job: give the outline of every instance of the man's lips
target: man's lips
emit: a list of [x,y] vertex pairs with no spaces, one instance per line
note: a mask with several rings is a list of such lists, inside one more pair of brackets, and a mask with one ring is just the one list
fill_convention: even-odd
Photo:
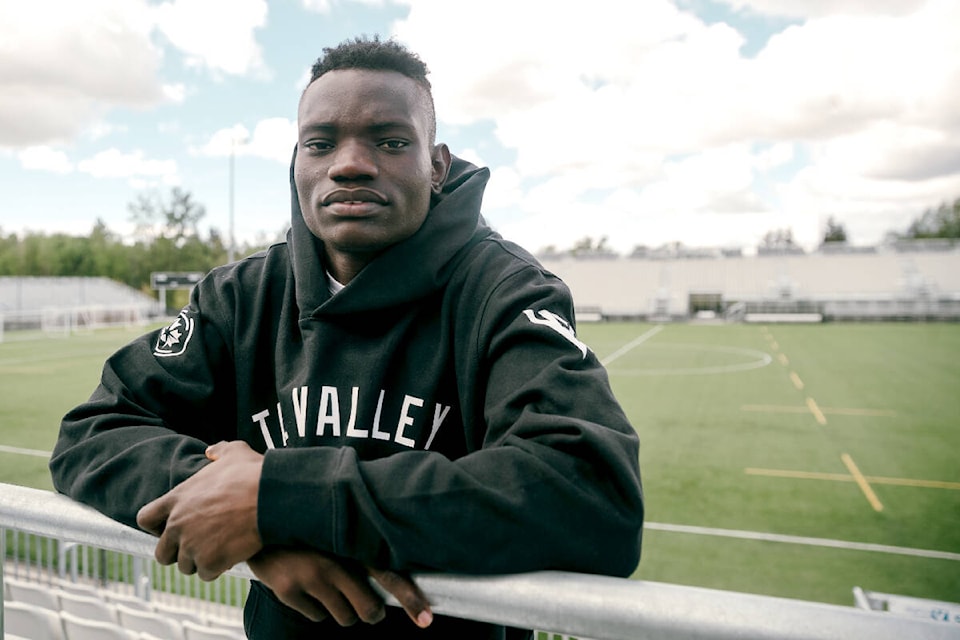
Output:
[[327,206],[339,203],[347,205],[356,205],[369,204],[388,205],[388,198],[383,194],[375,190],[367,188],[339,188],[326,193],[321,200],[322,206]]

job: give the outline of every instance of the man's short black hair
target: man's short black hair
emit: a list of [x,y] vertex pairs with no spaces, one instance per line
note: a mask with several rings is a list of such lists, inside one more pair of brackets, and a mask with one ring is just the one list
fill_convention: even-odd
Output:
[[424,104],[428,112],[430,144],[434,143],[436,132],[436,118],[431,86],[427,76],[429,72],[426,64],[413,52],[394,40],[381,41],[378,35],[371,38],[361,36],[343,42],[335,47],[327,47],[323,49],[323,55],[312,65],[310,83],[328,72],[338,70],[365,70],[398,72],[416,82],[422,89],[425,97]]
[[425,63],[415,54],[402,45],[393,40],[381,41],[378,35],[371,38],[362,36],[345,41],[336,46],[324,48],[323,54],[312,66],[311,82],[327,72],[335,70],[354,69],[363,69],[379,71],[393,71],[398,72],[412,79],[429,91],[432,87],[426,77],[429,72]]

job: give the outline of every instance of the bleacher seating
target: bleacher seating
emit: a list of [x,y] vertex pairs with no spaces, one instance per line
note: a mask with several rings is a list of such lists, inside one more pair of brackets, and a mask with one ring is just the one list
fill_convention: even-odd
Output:
[[55,593],[59,599],[61,613],[68,613],[82,619],[117,624],[118,620],[116,607],[102,598],[78,595],[59,590]]
[[0,280],[0,311],[29,311],[47,308],[81,307],[98,305],[141,304],[151,308],[156,305],[156,300],[131,287],[104,277],[25,277],[3,276]]
[[159,602],[152,602],[106,588],[53,579],[44,583],[14,578],[4,578],[4,614],[5,640],[154,640],[243,640],[245,636],[238,615],[231,619],[202,614],[198,611]]
[[[867,318],[929,317],[928,308],[952,310],[949,300],[960,299],[960,250],[923,253],[885,252],[818,253],[794,255],[654,259],[650,258],[630,258],[578,259],[568,256],[542,257],[544,267],[563,279],[570,288],[579,308],[600,311],[603,317],[630,317],[683,318],[691,315],[693,298],[705,295],[718,295],[725,303],[744,302],[751,304],[803,301],[818,307],[838,304],[837,315]],[[925,301],[926,306],[900,305],[902,300]]]
[[137,640],[138,634],[122,628],[115,623],[88,619],[75,615],[63,610],[60,615],[63,626],[65,640]]
[[47,609],[55,611],[59,611],[60,606],[59,599],[55,592],[44,586],[36,583],[17,581],[6,579],[5,584],[9,599],[19,602],[38,606]]
[[245,637],[241,631],[240,635],[225,628],[206,627],[189,621],[184,621],[183,625],[184,631],[184,640],[234,640]]
[[163,615],[182,621],[190,621],[197,624],[204,624],[204,618],[197,612],[173,605],[166,604],[161,602],[155,602],[153,605],[153,610]]
[[176,619],[146,610],[130,608],[121,604],[116,607],[118,618],[118,624],[125,629],[149,634],[161,640],[184,640],[184,631],[182,623]]
[[100,592],[100,596],[104,598],[107,602],[118,606],[122,606],[128,609],[137,609],[143,611],[153,611],[158,606],[154,603],[148,602],[136,596],[114,591],[105,590]]
[[4,631],[32,640],[64,640],[64,636],[61,619],[59,613],[36,605],[11,600],[4,602]]
[[126,326],[145,323],[164,314],[163,305],[152,297],[125,285],[105,278],[85,277],[18,277],[0,276],[0,340],[5,332],[42,330],[61,333],[76,330],[112,326]]

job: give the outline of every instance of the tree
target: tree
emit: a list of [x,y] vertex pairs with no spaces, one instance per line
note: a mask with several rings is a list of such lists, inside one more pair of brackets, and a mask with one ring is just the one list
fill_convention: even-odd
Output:
[[[204,239],[198,231],[198,224],[205,214],[205,208],[196,202],[189,192],[174,188],[166,201],[158,193],[142,194],[126,206],[137,226],[137,240],[132,243],[109,230],[103,219],[97,219],[88,236],[72,236],[61,233],[48,234],[32,232],[4,234],[0,227],[0,275],[27,276],[105,276],[146,292],[150,292],[150,274],[155,271],[207,271],[226,262],[226,250],[221,232],[215,228],[209,228],[209,239]],[[261,234],[253,244],[242,243],[239,249],[242,256],[264,248],[283,237]],[[187,291],[176,291],[172,304],[185,304]]]
[[906,237],[915,239],[938,238],[960,238],[960,198],[957,198],[951,205],[946,202],[941,203],[936,209],[929,208],[918,218],[911,223],[907,230]]
[[758,254],[786,254],[803,253],[803,250],[796,243],[793,237],[793,233],[791,228],[771,230],[764,235],[758,248]]
[[191,194],[177,187],[172,187],[169,201],[165,201],[158,193],[138,194],[136,202],[127,205],[136,229],[136,233],[148,242],[159,239],[169,240],[177,247],[181,247],[187,239],[197,237],[199,221],[206,215],[205,207],[195,202]]
[[827,222],[827,227],[824,234],[823,243],[842,243],[848,240],[847,234],[843,225],[839,223],[831,216]]
[[570,250],[570,254],[574,256],[610,256],[615,255],[615,251],[607,245],[608,238],[605,235],[597,240],[587,236],[575,242],[574,246]]

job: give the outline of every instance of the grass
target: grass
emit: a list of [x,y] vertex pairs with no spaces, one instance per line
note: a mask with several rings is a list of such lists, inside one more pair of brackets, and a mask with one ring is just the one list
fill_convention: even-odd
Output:
[[[960,326],[937,324],[836,324],[815,326],[669,325],[608,365],[615,390],[641,436],[641,463],[650,521],[960,552],[960,424]],[[960,602],[960,562],[653,531],[648,531],[637,578],[845,604],[852,604],[851,587]],[[785,478],[747,474],[747,468],[850,475],[842,455],[847,453],[864,476],[957,483],[953,489],[869,483],[884,509],[876,512],[856,483],[833,480]],[[647,325],[582,325],[580,335],[602,359],[651,328]],[[758,351],[772,357],[768,366],[736,371],[750,361]],[[811,397],[827,422],[819,424],[807,402]]]
[[[960,324],[711,325],[664,325],[617,323],[581,325],[580,334],[602,360],[621,353],[607,364],[615,391],[641,437],[641,460],[649,522],[742,530],[960,553]],[[645,534],[644,553],[636,578],[851,605],[851,587],[954,602],[960,601],[960,561],[681,533],[649,529]],[[0,445],[48,451],[53,445],[61,416],[93,391],[104,358],[138,332],[110,330],[59,339],[0,343]],[[50,489],[45,458],[0,452],[0,481]],[[854,462],[883,509],[875,511],[844,461],[844,453]],[[809,477],[762,475],[748,471],[800,473]],[[937,487],[903,485],[919,481],[947,483]],[[622,348],[644,334],[644,341],[625,353]]]
[[[55,443],[61,418],[70,409],[88,398],[97,385],[104,360],[121,345],[137,336],[144,329],[130,328],[94,331],[73,336],[30,340],[13,340],[16,334],[8,334],[6,342],[0,343],[0,388],[3,394],[0,403],[0,445],[45,451],[50,451]],[[0,481],[45,489],[52,489],[45,458],[0,452]]]

